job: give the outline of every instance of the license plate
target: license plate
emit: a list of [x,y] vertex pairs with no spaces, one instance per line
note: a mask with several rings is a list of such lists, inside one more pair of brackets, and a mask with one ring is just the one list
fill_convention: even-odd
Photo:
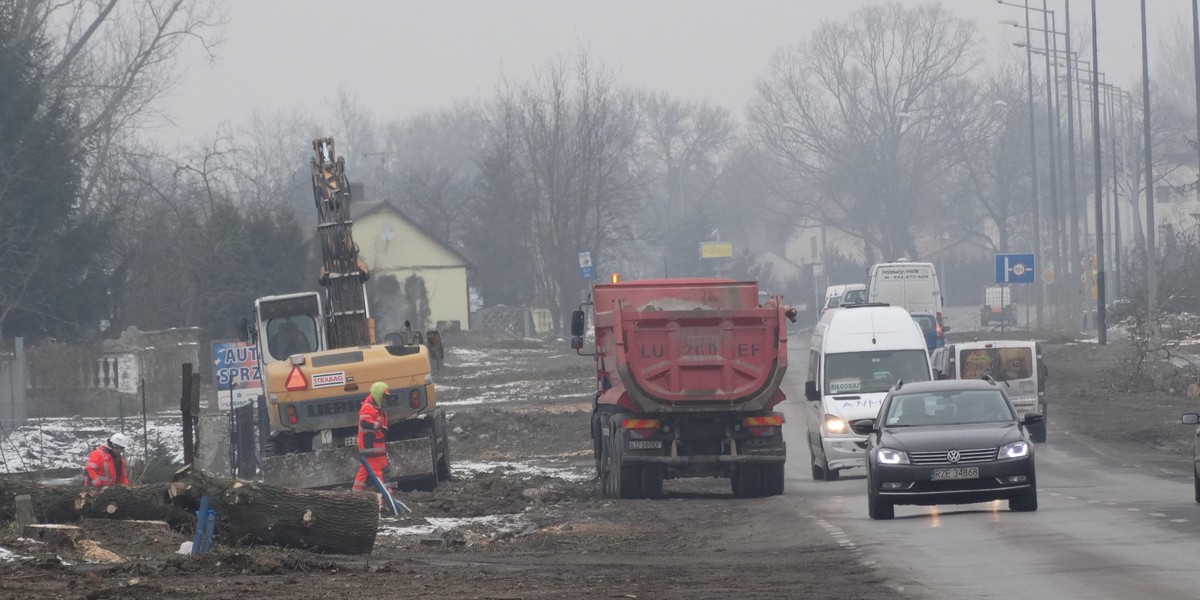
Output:
[[628,449],[662,449],[662,441],[632,440],[628,442]]
[[979,475],[979,467],[959,467],[955,468],[932,469],[932,480],[978,479]]
[[357,436],[347,436],[344,441],[344,447],[357,447]]

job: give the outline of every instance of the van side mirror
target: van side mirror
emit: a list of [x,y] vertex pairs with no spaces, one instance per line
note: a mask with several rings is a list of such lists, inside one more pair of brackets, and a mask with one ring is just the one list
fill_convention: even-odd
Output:
[[577,310],[572,313],[571,326],[571,335],[574,337],[582,337],[584,334],[584,330],[586,323],[586,316],[583,310]]
[[237,323],[236,327],[239,341],[246,342],[254,342],[256,337],[256,328],[251,325],[246,317],[244,317]]
[[810,380],[805,382],[805,396],[808,401],[816,401],[820,400],[820,394],[817,388],[817,382],[813,380]]
[[942,330],[945,333],[951,331],[951,327],[943,325]]

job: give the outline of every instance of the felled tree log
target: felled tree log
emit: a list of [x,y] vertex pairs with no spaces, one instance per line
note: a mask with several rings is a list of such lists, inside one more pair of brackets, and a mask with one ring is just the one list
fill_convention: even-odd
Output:
[[0,520],[13,520],[16,513],[15,496],[25,494],[31,495],[34,517],[41,523],[74,523],[83,518],[127,519],[166,521],[174,528],[181,528],[195,521],[193,516],[168,502],[168,497],[161,485],[112,486],[97,488],[42,485],[18,479],[0,479]]
[[221,543],[238,545],[262,544],[340,554],[363,554],[371,552],[377,531],[379,516],[378,500],[374,494],[294,489],[214,477],[185,467],[178,473],[167,491],[174,504],[190,511],[198,510],[201,498],[207,495],[209,508],[216,512],[215,539]]

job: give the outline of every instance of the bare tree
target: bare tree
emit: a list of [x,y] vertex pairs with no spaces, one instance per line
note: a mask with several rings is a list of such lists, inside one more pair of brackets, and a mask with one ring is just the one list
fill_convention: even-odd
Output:
[[659,93],[643,95],[640,103],[643,120],[641,166],[650,171],[654,181],[647,208],[648,219],[641,220],[638,238],[657,240],[663,252],[663,271],[666,276],[689,274],[688,265],[694,265],[697,244],[711,239],[710,232],[724,224],[715,188],[724,168],[723,162],[735,139],[735,126],[727,109],[705,103],[687,102]]
[[636,110],[633,95],[616,91],[610,74],[593,66],[585,50],[579,53],[572,69],[563,61],[551,63],[538,73],[533,84],[502,88],[494,114],[505,121],[492,123],[493,132],[511,132],[512,136],[501,138],[512,145],[511,160],[507,163],[515,172],[510,179],[518,185],[515,196],[519,204],[514,210],[529,217],[526,231],[528,258],[533,273],[532,292],[533,304],[549,309],[555,329],[562,328],[563,316],[580,301],[585,286],[578,276],[576,251],[590,247],[602,261],[613,239],[627,235],[626,224],[641,185],[631,166],[636,140]]
[[914,223],[931,209],[930,199],[962,156],[952,133],[971,106],[958,104],[953,86],[964,80],[977,63],[972,54],[976,41],[974,23],[954,17],[938,3],[910,7],[892,2],[860,9],[843,22],[823,22],[807,45],[785,49],[775,56],[751,106],[750,118],[763,145],[813,187],[816,197],[803,209],[819,220],[863,239],[869,249],[887,256],[915,255]]
[[224,19],[211,0],[138,0],[122,4],[114,0],[15,0],[23,36],[47,36],[50,55],[46,81],[54,96],[66,100],[79,111],[76,145],[87,150],[83,157],[85,171],[79,199],[85,208],[93,203],[102,175],[119,148],[129,148],[138,129],[151,120],[166,118],[156,111],[156,103],[182,79],[176,61],[190,42],[196,42],[210,57],[219,40],[215,32]]
[[961,87],[960,91],[968,96],[974,118],[964,121],[961,128],[954,130],[955,146],[963,151],[957,179],[959,192],[943,199],[947,225],[954,231],[979,233],[982,222],[991,223],[995,228],[997,252],[1007,252],[1012,250],[1014,233],[1018,234],[1024,248],[1032,244],[1033,214],[1029,193],[1028,131],[1021,73],[1013,69],[1003,68],[988,75],[988,80]]

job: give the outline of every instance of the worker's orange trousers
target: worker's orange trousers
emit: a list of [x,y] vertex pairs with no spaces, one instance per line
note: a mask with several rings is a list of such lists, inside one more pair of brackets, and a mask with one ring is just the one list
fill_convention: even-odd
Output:
[[[366,456],[366,461],[370,466],[376,477],[383,483],[383,470],[388,464],[387,455],[378,455]],[[363,491],[371,487],[366,469],[360,464],[352,489],[356,491]]]

